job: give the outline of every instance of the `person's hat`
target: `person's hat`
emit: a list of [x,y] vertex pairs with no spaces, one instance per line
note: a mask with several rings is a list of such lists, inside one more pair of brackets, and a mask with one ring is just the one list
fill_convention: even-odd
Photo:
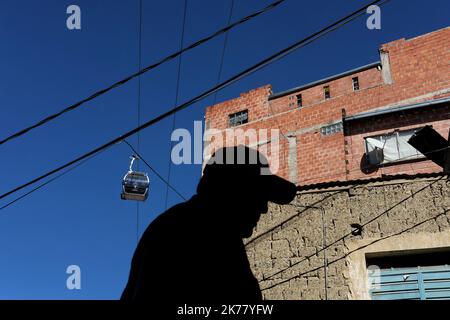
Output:
[[239,146],[222,148],[216,151],[206,163],[198,189],[199,192],[223,192],[223,188],[235,188],[238,190],[244,189],[244,192],[255,192],[263,198],[278,204],[286,204],[291,202],[294,198],[296,194],[296,185],[274,174],[270,170],[269,165],[266,157],[261,153],[246,146],[241,145]]

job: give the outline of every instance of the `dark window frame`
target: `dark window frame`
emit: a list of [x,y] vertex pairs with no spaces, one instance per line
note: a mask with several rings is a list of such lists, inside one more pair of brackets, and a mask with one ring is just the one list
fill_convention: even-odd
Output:
[[303,98],[301,93],[296,95],[297,103],[297,107],[300,108],[303,106]]
[[359,77],[357,76],[352,78],[352,83],[353,91],[358,91],[360,90]]
[[331,93],[330,86],[328,85],[323,87],[324,97],[325,100],[331,99]]
[[240,125],[248,123],[248,109],[246,109],[228,115],[228,122],[230,127],[240,126]]

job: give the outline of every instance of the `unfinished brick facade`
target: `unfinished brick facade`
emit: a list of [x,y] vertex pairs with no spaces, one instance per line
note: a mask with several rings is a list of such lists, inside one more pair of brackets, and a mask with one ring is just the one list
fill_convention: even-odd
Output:
[[[286,178],[295,178],[298,185],[305,185],[329,181],[370,178],[384,174],[381,170],[368,174],[358,168],[365,137],[374,133],[369,131],[372,126],[371,119],[364,124],[358,124],[366,127],[364,131],[358,130],[358,134],[354,135],[350,124],[345,126],[347,130],[324,136],[320,129],[334,123],[341,123],[347,117],[365,112],[414,104],[450,96],[450,28],[446,28],[408,40],[402,39],[382,45],[380,49],[380,61],[336,76],[278,94],[273,94],[269,85],[244,93],[238,98],[223,102],[207,108],[205,117],[206,127],[221,130],[224,134],[229,127],[228,118],[230,114],[247,109],[249,122],[238,127],[242,130],[279,128],[284,137],[280,139],[281,161],[278,174]],[[393,126],[386,130],[407,128],[412,125],[408,115],[402,111],[403,120],[393,113],[390,117]],[[390,173],[415,173],[414,165],[395,165],[387,171]],[[437,130],[446,137],[448,132],[445,124],[447,111],[442,111],[442,123],[437,126]],[[420,171],[435,172],[438,168],[428,161],[419,165]],[[359,90],[353,91],[352,80],[358,76]],[[331,98],[324,99],[324,86],[329,86]],[[302,94],[302,106],[297,108],[297,97]],[[295,145],[296,154],[289,152]],[[427,120],[419,122],[431,123]]]
[[[292,203],[284,206],[270,205],[268,213],[262,217],[251,238],[246,240],[246,247],[251,266],[266,299],[370,299],[367,281],[369,257],[420,252],[450,252],[450,183],[440,167],[423,157],[410,159],[399,157],[398,161],[369,166],[365,139],[430,125],[447,139],[450,124],[450,27],[411,39],[402,39],[382,45],[380,49],[380,61],[274,95],[269,85],[244,93],[240,97],[206,108],[206,128],[215,129],[222,134],[230,130],[229,115],[244,110],[248,110],[248,122],[236,127],[240,129],[280,129],[280,161],[278,174],[298,184],[298,195]],[[271,137],[259,140],[253,147],[261,148],[274,141]],[[330,98],[326,98],[324,87],[329,87]],[[217,146],[213,140],[210,151]],[[225,144],[236,144],[235,140]]]

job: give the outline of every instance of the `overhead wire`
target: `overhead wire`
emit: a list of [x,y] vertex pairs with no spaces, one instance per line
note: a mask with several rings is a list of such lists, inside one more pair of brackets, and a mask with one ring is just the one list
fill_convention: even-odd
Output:
[[[253,243],[264,235],[266,234],[274,231],[279,227],[292,220],[296,215],[293,216],[289,218],[290,219],[285,220],[279,224],[274,226],[260,234],[254,238],[253,238],[245,244],[247,246]],[[449,147],[442,148],[423,153],[423,155],[424,155],[441,151],[448,149],[450,149],[450,145]],[[296,207],[315,208],[320,208],[322,207],[316,206],[303,206],[295,205]],[[410,156],[406,156],[408,157],[401,158],[397,161],[407,161]],[[356,169],[351,170],[348,172],[357,172],[355,171],[361,172],[361,171],[360,167]],[[303,182],[314,179],[320,178],[321,177],[317,177],[310,179],[306,180],[302,180]],[[339,193],[339,191],[330,196],[330,197],[335,195],[335,194]],[[385,198],[385,202],[386,204],[386,200]]]
[[131,149],[138,158],[143,161],[146,166],[163,182],[178,195],[181,199],[186,200],[188,199],[185,197],[174,187],[160,174],[159,174],[157,170],[153,168],[137,150],[126,140],[123,140]]
[[8,207],[28,196],[51,183],[62,177],[71,171],[81,166],[96,156],[97,156],[109,149],[110,148],[107,148],[102,150],[98,153],[87,158],[74,165],[73,166],[68,168],[59,174],[55,176],[41,184],[20,196],[0,207],[0,210],[6,209]]
[[317,255],[321,252],[329,248],[353,234],[356,231],[360,230],[369,224],[378,219],[406,201],[412,198],[419,193],[430,187],[434,184],[443,179],[445,177],[440,177],[406,197],[389,208],[381,212],[381,213],[370,219],[358,227],[345,234],[331,243],[319,249],[313,254],[307,256],[303,259],[291,264],[288,268],[278,271],[264,278],[263,280],[269,280],[287,270],[303,262],[308,260]]
[[[0,207],[0,210],[6,209],[8,207],[28,196],[51,183],[62,177],[71,171],[81,166],[93,158],[108,150],[110,148],[106,148],[98,153],[83,160],[71,167],[65,170],[61,173],[55,176],[20,196]],[[180,193],[177,189],[168,183],[157,170],[152,167],[143,157],[140,152],[137,151],[128,141],[124,140],[124,141],[130,148],[133,153],[140,159],[141,159],[148,168],[164,183],[170,187],[181,199],[186,200],[188,199]]]
[[[59,175],[53,178],[36,188],[6,205],[0,208],[1,210],[35,191],[53,181],[64,175],[70,171],[83,164],[99,153],[94,153],[89,156],[84,158],[81,162],[68,169]],[[177,190],[170,185],[169,181],[165,181],[142,157],[139,152],[134,149],[126,140],[122,140],[137,154],[139,158],[143,160],[146,165],[162,180],[166,183],[167,187],[175,191],[181,198],[185,199]],[[391,210],[411,197],[411,195],[398,203],[394,206],[368,221],[358,228],[359,229],[370,223],[374,221],[384,214],[388,211]],[[428,185],[414,193],[414,195],[442,179],[440,178]],[[337,242],[324,247],[313,255],[317,255],[320,251],[324,250]],[[342,238],[341,238],[336,241],[341,241],[345,237],[353,233],[354,229],[351,232],[347,234]],[[102,152],[112,145],[109,145],[96,152]],[[437,152],[441,150],[447,149],[449,147],[438,150],[435,150],[431,152]],[[138,135],[138,150],[139,148],[139,131],[137,131]],[[276,275],[276,274],[269,276],[268,280],[269,279]],[[140,128],[140,122],[138,119],[138,128]],[[2,198],[6,195],[2,195],[0,198]],[[1,144],[7,141],[0,142],[0,143]],[[218,90],[214,92],[217,94]],[[140,105],[140,98],[138,103]],[[138,108],[138,115],[140,111]],[[299,262],[294,264],[295,265],[301,262]],[[139,85],[140,83],[140,77],[139,79]],[[140,84],[139,86],[139,92],[140,90]],[[268,288],[262,289],[267,290]],[[289,266],[292,267],[293,265]]]
[[[226,32],[224,36],[223,46],[222,47],[219,65],[218,74],[216,84],[219,84],[221,79],[223,68],[225,57],[226,50],[228,42],[229,32]],[[228,25],[232,22],[231,21],[233,14],[234,4],[234,0],[230,0],[230,6],[227,23]],[[217,92],[216,91],[213,97],[213,105],[215,105],[217,101]]]
[[19,137],[65,114],[78,108],[84,104],[114,89],[123,85],[133,79],[161,65],[162,64],[174,59],[183,53],[193,49],[225,33],[239,25],[247,22],[266,12],[268,12],[287,0],[277,0],[263,8],[215,32],[208,36],[193,43],[181,50],[173,53],[152,64],[125,78],[114,83],[106,88],[99,90],[87,97],[53,114],[46,117],[31,125],[16,132],[1,140],[0,141],[0,145],[1,145],[11,140]]
[[[346,253],[342,256],[331,261],[328,261],[327,266],[331,265],[357,251],[367,247],[373,244],[391,237],[400,235],[413,229],[431,220],[435,220],[441,216],[446,216],[450,209],[446,208],[443,212],[423,220],[420,222],[412,226],[393,234],[382,237],[374,240],[367,244],[361,246],[350,251]],[[322,269],[325,266],[321,266],[302,272],[301,273],[273,284],[261,289],[261,291],[266,291],[284,283],[285,283],[309,273]]]
[[[176,88],[175,93],[174,106],[177,106],[179,97],[179,92],[181,75],[182,59],[182,54],[180,54],[178,58],[178,64],[176,82]],[[184,6],[182,24],[182,28],[180,40],[180,51],[182,51],[184,42],[185,28],[186,22],[187,8],[187,4],[188,0],[184,0]],[[169,139],[169,153],[168,168],[167,181],[170,182],[172,163],[171,154],[170,150],[172,149],[173,143],[171,139]],[[167,184],[166,188],[165,201],[165,209],[167,209],[168,205],[169,188]],[[172,116],[172,125],[171,132],[175,131],[176,121],[176,112]]]
[[[142,10],[142,0],[138,0],[139,2],[139,8],[138,31],[138,71],[140,71],[142,67]],[[138,81],[137,85],[138,89],[137,96],[137,125],[140,126],[141,120],[141,77],[138,77]],[[139,212],[140,204],[138,200],[136,203],[136,241],[139,242]],[[140,132],[137,132],[137,150],[140,151]],[[139,161],[137,164],[138,172],[139,170]]]
[[200,101],[214,93],[232,84],[246,76],[251,74],[293,52],[297,49],[306,45],[335,30],[339,27],[344,25],[365,13],[366,9],[370,6],[376,4],[382,5],[391,0],[375,0],[365,5],[333,23],[310,35],[279,51],[260,61],[254,65],[242,71],[219,84],[196,96],[176,107],[169,110],[133,129],[94,149],[52,170],[17,187],[1,195],[0,200],[61,170],[94,154],[133,135],[142,130],[166,118],[171,115],[184,109],[195,103]]

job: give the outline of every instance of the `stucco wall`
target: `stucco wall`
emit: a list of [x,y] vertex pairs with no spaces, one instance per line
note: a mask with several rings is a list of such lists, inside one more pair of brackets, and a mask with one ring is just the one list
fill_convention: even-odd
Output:
[[[372,252],[387,252],[393,250],[404,250],[450,247],[450,213],[444,211],[450,208],[450,181],[445,177],[375,182],[362,185],[343,187],[326,190],[313,190],[300,192],[291,204],[283,206],[271,204],[268,213],[262,216],[251,238],[246,241],[247,252],[253,272],[258,279],[265,299],[368,299],[365,284],[366,273],[365,264],[365,254]],[[348,235],[353,230],[350,225],[354,223],[363,224],[377,218],[363,227],[361,235]],[[323,259],[327,259],[326,277]],[[317,208],[306,208],[301,206],[313,206]]]

